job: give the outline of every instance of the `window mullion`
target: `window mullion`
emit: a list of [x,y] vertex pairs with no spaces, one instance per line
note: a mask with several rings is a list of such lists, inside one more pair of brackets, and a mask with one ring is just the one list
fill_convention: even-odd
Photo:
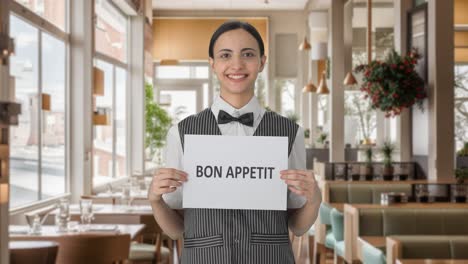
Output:
[[112,126],[112,174],[112,178],[117,178],[116,171],[117,156],[116,153],[116,139],[117,135],[116,128],[116,91],[117,93],[116,84],[116,65],[112,65],[112,88],[113,92],[112,97],[112,122],[111,120]]
[[42,75],[42,30],[38,29],[38,81],[37,108],[37,121],[38,125],[37,129],[38,137],[38,200],[42,200],[42,88],[43,84]]

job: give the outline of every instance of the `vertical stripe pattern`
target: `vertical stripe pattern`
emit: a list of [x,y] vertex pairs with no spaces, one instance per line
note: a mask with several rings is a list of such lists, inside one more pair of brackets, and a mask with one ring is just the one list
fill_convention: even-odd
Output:
[[[195,209],[187,208],[184,212],[184,247],[182,251],[182,264],[216,263],[223,264],[251,263],[256,264],[287,264],[294,263],[294,258],[288,235],[288,218],[287,211],[259,210],[196,209]],[[298,129],[298,125],[283,117],[273,112],[266,111],[253,136],[277,136],[288,137],[288,154],[290,154]],[[216,119],[209,108],[197,114],[190,116],[180,122],[178,127],[183,149],[185,134],[204,135],[221,135]]]

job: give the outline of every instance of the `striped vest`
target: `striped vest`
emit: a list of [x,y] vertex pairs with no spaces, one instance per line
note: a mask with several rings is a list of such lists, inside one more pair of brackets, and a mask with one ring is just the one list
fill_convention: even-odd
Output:
[[[288,234],[288,211],[255,210],[201,209],[185,208],[184,213],[184,247],[182,251],[182,264],[206,264],[210,263],[223,264],[234,264],[238,263],[247,264],[287,264],[294,263],[294,258]],[[288,153],[290,155],[299,125],[273,112],[266,111],[253,136],[275,136],[288,137]],[[190,116],[180,122],[178,126],[182,148],[184,148],[184,138],[185,134],[206,135],[221,135],[216,119],[209,107],[198,114]]]

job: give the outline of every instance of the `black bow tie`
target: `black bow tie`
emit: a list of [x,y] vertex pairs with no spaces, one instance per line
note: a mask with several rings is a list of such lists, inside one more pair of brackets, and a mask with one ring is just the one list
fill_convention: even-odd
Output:
[[251,112],[244,114],[237,118],[232,116],[226,112],[222,110],[220,110],[218,114],[218,124],[224,124],[229,123],[233,121],[236,121],[247,126],[253,127],[253,123],[254,119],[253,117],[253,113]]

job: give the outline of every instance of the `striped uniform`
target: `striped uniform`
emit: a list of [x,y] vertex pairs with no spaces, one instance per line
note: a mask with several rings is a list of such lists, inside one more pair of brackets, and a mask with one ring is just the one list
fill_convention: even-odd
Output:
[[[182,264],[209,263],[224,264],[231,263],[274,264],[285,264],[294,263],[294,258],[288,235],[288,216],[287,211],[259,210],[196,209],[187,207],[184,211],[184,248],[182,252]],[[266,111],[253,136],[275,136],[288,137],[288,153],[290,155],[299,125],[273,112]],[[188,134],[205,135],[221,135],[216,119],[209,108],[197,114],[190,116],[180,122],[178,126],[182,148],[184,144],[184,135]]]

